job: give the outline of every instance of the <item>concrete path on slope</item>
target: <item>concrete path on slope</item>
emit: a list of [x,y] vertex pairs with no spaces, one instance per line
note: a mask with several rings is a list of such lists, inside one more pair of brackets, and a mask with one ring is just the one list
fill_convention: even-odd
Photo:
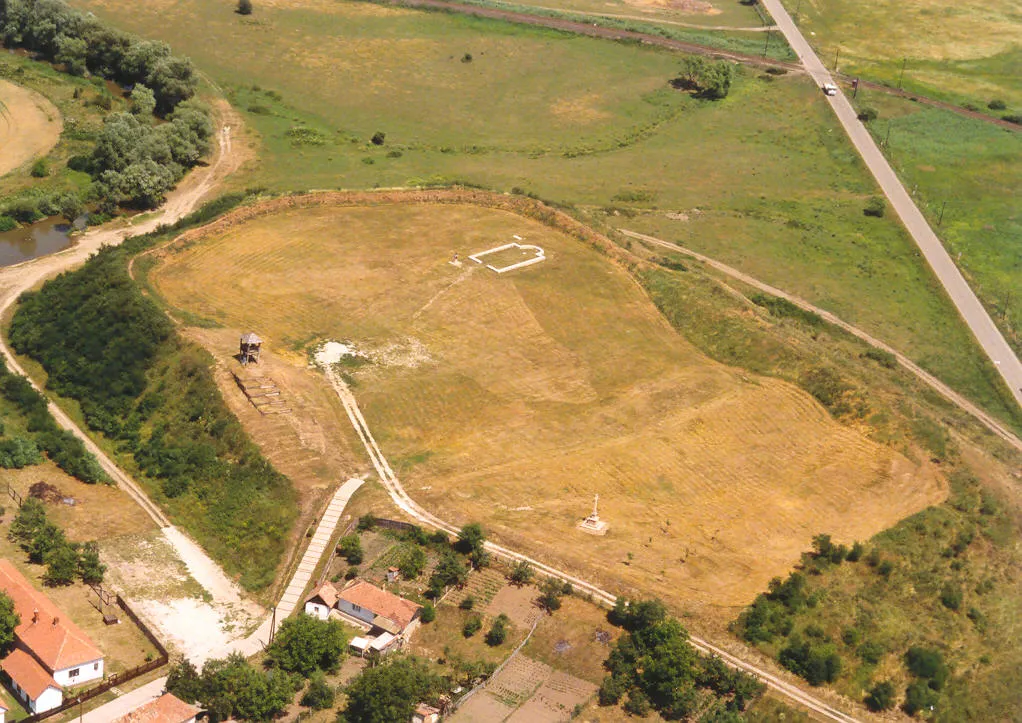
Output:
[[[1022,364],[970,287],[863,124],[857,118],[857,114],[846,96],[840,90],[827,99],[849,137],[933,271],[977,340],[1006,382],[1017,403],[1022,407]],[[764,4],[788,42],[802,62],[803,66],[819,87],[834,81],[831,75],[784,8],[780,0],[764,0]]]
[[265,620],[258,630],[246,639],[233,644],[227,652],[236,651],[248,656],[255,654],[267,644],[270,638],[271,624],[275,618],[277,630],[283,620],[293,613],[302,601],[303,593],[334,535],[341,516],[350,498],[364,483],[363,479],[353,478],[347,481],[337,490],[322,517],[313,536],[276,608],[275,615]]

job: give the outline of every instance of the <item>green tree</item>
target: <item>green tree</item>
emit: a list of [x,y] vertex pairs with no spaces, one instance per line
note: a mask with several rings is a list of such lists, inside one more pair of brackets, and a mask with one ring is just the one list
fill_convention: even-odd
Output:
[[358,565],[362,563],[363,559],[363,551],[359,535],[355,534],[345,536],[341,539],[337,547],[338,554],[345,558],[349,565]]
[[53,550],[47,555],[46,562],[47,568],[43,579],[46,584],[52,586],[60,586],[72,584],[78,575],[79,560],[77,551],[66,542]]
[[253,11],[253,7],[252,0],[238,0],[236,9],[236,13],[246,16],[251,15]]
[[330,708],[334,705],[335,693],[334,688],[327,683],[322,673],[317,673],[313,675],[308,688],[301,699],[300,704],[315,710],[324,710]]
[[424,700],[434,699],[443,690],[443,682],[439,677],[431,673],[426,663],[413,657],[393,656],[380,665],[365,670],[347,689],[348,704],[337,720],[346,723],[391,723],[410,720],[416,704]]
[[70,223],[74,223],[84,211],[84,205],[76,192],[68,192],[60,195],[57,200],[56,203],[62,217]]
[[485,637],[485,641],[488,646],[495,647],[501,645],[506,641],[509,631],[509,626],[510,620],[506,614],[501,613],[493,622]]
[[482,627],[482,620],[480,616],[475,614],[468,617],[462,627],[462,633],[465,638],[469,638],[475,635]]
[[466,555],[470,555],[483,548],[485,541],[485,533],[482,527],[479,523],[468,523],[459,530],[457,540],[455,547],[458,551]]
[[135,85],[130,95],[132,106],[132,113],[143,118],[149,118],[154,113],[156,106],[156,100],[155,95],[151,89],[141,83]]
[[520,587],[531,583],[534,577],[534,571],[532,565],[526,560],[521,560],[514,564],[508,577],[509,581],[513,584]]
[[935,707],[939,700],[936,692],[927,685],[925,681],[917,680],[910,684],[906,690],[906,697],[902,707],[905,712],[909,715],[914,715],[921,711],[928,711],[931,707]]
[[541,593],[538,600],[539,606],[551,614],[561,608],[561,597],[563,593],[563,587],[560,582],[553,578],[547,578],[541,586]]
[[436,618],[436,608],[432,603],[426,602],[420,615],[421,622],[427,624],[433,622]]
[[14,641],[14,631],[20,623],[20,617],[15,609],[13,600],[5,593],[0,590],[0,655],[6,655],[12,646]]
[[346,649],[347,639],[342,624],[332,620],[324,621],[308,615],[299,615],[284,621],[267,650],[267,660],[270,664],[288,672],[295,673],[307,677],[317,670],[332,672],[336,671]]
[[83,583],[90,584],[102,584],[107,568],[100,560],[98,547],[95,542],[89,542],[84,544],[79,554],[78,563],[78,573]]
[[434,598],[440,597],[448,587],[463,585],[467,579],[468,571],[457,555],[449,550],[442,554],[435,569],[429,580],[428,589],[429,595]]
[[869,710],[876,712],[887,710],[893,707],[894,703],[895,689],[893,683],[888,680],[876,683],[870,690],[865,699],[865,704]]
[[31,540],[35,537],[36,533],[47,521],[45,509],[42,503],[33,497],[25,500],[19,509],[11,525],[10,536],[21,544],[23,548],[27,550]]
[[421,574],[427,563],[427,558],[425,552],[419,547],[415,545],[409,545],[398,563],[398,568],[403,578],[407,580],[412,580],[416,578]]
[[18,469],[42,463],[42,459],[37,446],[32,440],[19,437],[12,437],[0,441],[0,467],[7,469]]
[[28,547],[29,561],[35,564],[47,564],[52,554],[58,550],[70,546],[63,531],[53,523],[47,521],[36,530]]
[[184,702],[192,704],[205,698],[203,684],[198,671],[188,659],[183,659],[171,668],[167,678],[166,690]]

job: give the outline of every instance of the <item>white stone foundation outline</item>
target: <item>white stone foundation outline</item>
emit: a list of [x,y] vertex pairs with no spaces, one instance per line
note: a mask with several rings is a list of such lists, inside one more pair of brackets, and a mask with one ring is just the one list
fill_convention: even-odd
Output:
[[[540,247],[529,244],[520,244],[516,242],[506,244],[483,251],[469,256],[468,258],[499,274],[500,274],[535,264],[545,260],[545,251]],[[533,258],[507,266],[498,268],[490,264],[487,264],[482,260],[485,256],[513,248],[524,250],[532,250],[536,253]]]

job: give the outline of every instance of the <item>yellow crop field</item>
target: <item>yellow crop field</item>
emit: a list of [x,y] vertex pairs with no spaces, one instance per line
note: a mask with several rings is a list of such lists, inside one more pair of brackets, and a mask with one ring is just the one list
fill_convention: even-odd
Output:
[[[296,374],[321,375],[297,349],[307,339],[344,342],[362,355],[342,367],[372,431],[409,493],[424,507],[456,524],[478,520],[500,541],[624,593],[654,594],[697,611],[723,610],[748,603],[770,578],[790,569],[815,533],[828,532],[843,541],[866,538],[945,496],[943,483],[927,462],[915,462],[833,420],[811,397],[789,384],[725,367],[706,358],[669,326],[624,266],[560,230],[506,210],[457,204],[381,203],[372,206],[324,205],[240,218],[205,237],[164,249],[148,278],[171,307],[221,324],[225,330],[200,336],[220,360],[232,353],[238,331],[255,331],[276,361],[287,360]],[[500,275],[466,257],[514,241],[543,248],[544,261]],[[589,536],[574,527],[590,510],[596,493],[610,533],[603,537]],[[315,409],[295,409],[297,417],[317,414]],[[335,443],[350,448],[350,435]]]

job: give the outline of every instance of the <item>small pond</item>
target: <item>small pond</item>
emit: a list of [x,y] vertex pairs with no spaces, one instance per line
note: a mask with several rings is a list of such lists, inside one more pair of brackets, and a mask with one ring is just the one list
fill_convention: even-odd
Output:
[[30,225],[24,225],[20,228],[0,233],[0,266],[8,266],[60,251],[73,245],[69,235],[72,228],[80,229],[85,226],[86,217],[84,215],[75,220],[73,227],[60,217],[51,217]]

